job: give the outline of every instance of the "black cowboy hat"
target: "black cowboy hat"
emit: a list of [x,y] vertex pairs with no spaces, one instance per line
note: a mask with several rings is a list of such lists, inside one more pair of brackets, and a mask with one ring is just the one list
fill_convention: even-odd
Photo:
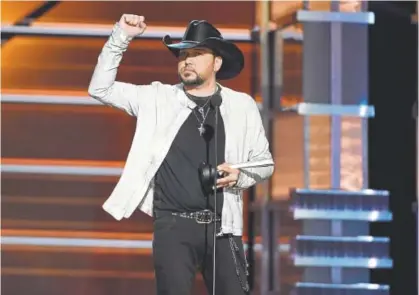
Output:
[[224,39],[219,31],[212,25],[206,21],[199,21],[195,20],[190,22],[180,43],[172,44],[171,36],[167,35],[163,38],[163,42],[172,53],[178,58],[181,49],[185,49],[197,47],[203,47],[208,48],[214,51],[216,55],[220,56],[223,59],[222,66],[215,76],[219,79],[231,79],[238,75],[244,67],[244,56],[240,49],[234,44]]

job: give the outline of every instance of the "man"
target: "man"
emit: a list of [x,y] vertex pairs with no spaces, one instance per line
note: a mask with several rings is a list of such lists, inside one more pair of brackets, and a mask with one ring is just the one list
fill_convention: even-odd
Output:
[[[246,294],[247,290],[246,265],[242,241],[242,191],[272,175],[274,166],[257,105],[251,97],[218,84],[217,80],[233,78],[240,73],[244,65],[244,59],[240,50],[234,44],[224,40],[218,30],[205,21],[191,21],[181,43],[172,44],[169,35],[164,38],[163,43],[178,59],[178,73],[181,83],[172,86],[155,81],[149,85],[135,85],[114,81],[124,52],[133,38],[143,33],[146,28],[143,16],[123,15],[114,28],[99,57],[89,88],[89,95],[103,103],[120,109],[137,118],[137,127],[122,175],[110,197],[102,207],[116,219],[129,218],[137,208],[154,218],[153,253],[157,294],[190,294],[195,274],[200,269],[210,295],[215,290],[215,294],[226,295]],[[204,164],[210,164],[220,172],[215,186],[207,183],[200,172]],[[231,164],[267,159],[270,165],[254,168],[234,169]]]

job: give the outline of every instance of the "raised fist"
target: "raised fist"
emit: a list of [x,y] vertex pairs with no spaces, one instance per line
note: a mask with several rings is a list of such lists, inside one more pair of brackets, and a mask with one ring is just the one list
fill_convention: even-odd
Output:
[[119,22],[119,26],[124,30],[129,37],[135,37],[135,36],[143,34],[146,28],[145,20],[144,16],[140,16],[131,14],[123,14]]

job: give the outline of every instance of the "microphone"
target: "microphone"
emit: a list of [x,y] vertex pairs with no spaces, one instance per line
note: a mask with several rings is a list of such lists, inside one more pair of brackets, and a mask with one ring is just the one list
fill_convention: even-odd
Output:
[[216,94],[211,100],[211,102],[210,102],[213,107],[217,108],[221,105],[222,101],[222,98],[220,94]]

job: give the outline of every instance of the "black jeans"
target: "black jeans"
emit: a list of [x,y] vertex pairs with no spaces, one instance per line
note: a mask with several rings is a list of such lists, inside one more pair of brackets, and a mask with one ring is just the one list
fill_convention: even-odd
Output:
[[[197,271],[200,271],[202,275],[209,294],[212,295],[213,263],[213,231],[214,223],[208,224],[199,224],[194,220],[172,215],[167,213],[162,214],[157,212],[154,221],[153,256],[154,261],[157,295],[190,295]],[[240,272],[240,280],[236,273],[236,267],[230,243],[230,236],[216,237],[216,283],[215,287],[217,295],[242,295],[246,293],[241,286],[246,286],[247,278],[245,274],[245,265],[243,244],[241,237],[235,236],[231,237],[239,249],[236,253],[237,265]]]

